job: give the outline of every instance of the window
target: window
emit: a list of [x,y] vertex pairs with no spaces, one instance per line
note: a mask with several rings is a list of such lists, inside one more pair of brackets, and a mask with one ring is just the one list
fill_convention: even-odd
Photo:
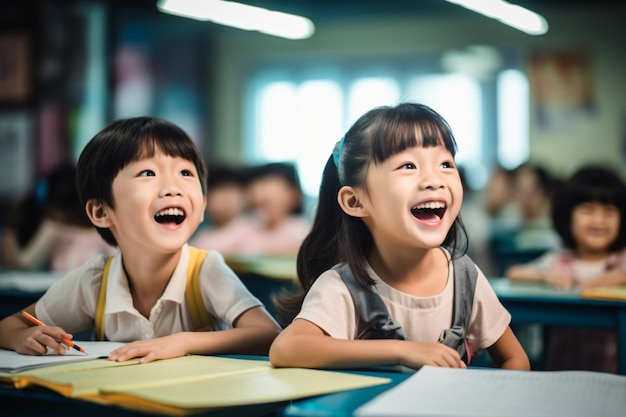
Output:
[[404,65],[389,63],[387,70],[373,69],[368,73],[366,65],[358,66],[337,64],[317,73],[305,64],[278,66],[261,70],[252,78],[246,102],[252,103],[244,116],[246,127],[245,148],[249,150],[245,157],[248,163],[272,161],[292,161],[298,168],[304,192],[309,198],[317,195],[324,166],[335,144],[358,117],[371,108],[382,105],[393,105],[403,101],[416,101],[430,106],[442,115],[451,126],[459,148],[456,161],[465,168],[469,185],[478,188],[485,184],[489,168],[498,162],[506,166],[519,165],[528,155],[528,119],[527,110],[528,91],[524,75],[518,71],[503,70],[491,83],[469,75],[434,71],[432,60],[424,66],[429,72],[418,73]]

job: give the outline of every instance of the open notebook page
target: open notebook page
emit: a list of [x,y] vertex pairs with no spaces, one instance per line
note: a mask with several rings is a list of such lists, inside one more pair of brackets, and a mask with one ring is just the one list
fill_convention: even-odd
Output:
[[451,417],[479,416],[484,417],[586,417],[592,416],[623,417],[626,409],[626,377],[612,374],[581,371],[540,372],[515,371],[495,369],[455,369],[424,366],[421,370],[402,383],[375,398],[358,409],[354,415],[358,417],[442,416]]
[[51,349],[47,355],[39,356],[23,355],[11,350],[0,349],[0,372],[7,373],[14,373],[35,368],[66,363],[90,360],[106,357],[116,348],[124,345],[124,343],[114,342],[77,341],[75,343],[84,349],[86,353],[82,353],[72,349],[66,349],[66,355],[60,355]]

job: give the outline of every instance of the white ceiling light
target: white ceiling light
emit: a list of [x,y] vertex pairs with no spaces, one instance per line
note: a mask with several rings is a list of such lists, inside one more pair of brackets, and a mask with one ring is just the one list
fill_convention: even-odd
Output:
[[243,4],[229,1],[215,0],[157,0],[157,7],[160,11],[193,19],[207,21],[251,31],[257,31],[267,34],[290,39],[307,39],[314,33],[314,26],[311,20],[304,17]]
[[445,0],[451,3],[457,4],[466,8],[502,22],[503,23],[532,35],[540,35],[545,34],[548,30],[548,24],[544,17],[532,11],[517,5],[512,4],[502,0]]

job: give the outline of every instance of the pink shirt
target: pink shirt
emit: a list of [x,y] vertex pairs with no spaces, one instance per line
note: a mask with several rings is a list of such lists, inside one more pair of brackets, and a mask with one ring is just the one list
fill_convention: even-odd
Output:
[[94,227],[81,227],[47,219],[41,225],[36,234],[28,245],[18,256],[18,264],[25,269],[37,269],[48,268],[55,272],[66,272],[78,267],[96,255],[112,255],[118,250],[105,242]]
[[306,219],[296,216],[291,216],[286,218],[274,228],[269,229],[257,218],[250,216],[241,216],[220,229],[208,229],[201,230],[190,240],[190,245],[207,250],[215,250],[226,256],[295,256],[302,242],[308,233],[310,226]]

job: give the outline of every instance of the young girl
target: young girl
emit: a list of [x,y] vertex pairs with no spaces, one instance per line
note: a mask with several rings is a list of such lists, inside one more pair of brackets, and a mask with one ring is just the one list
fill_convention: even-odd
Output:
[[[424,365],[465,367],[470,358],[487,348],[496,366],[514,369],[530,369],[527,356],[509,327],[510,315],[501,305],[484,276],[460,249],[466,233],[458,216],[463,196],[461,181],[454,160],[456,145],[449,126],[436,112],[423,105],[407,103],[392,107],[375,108],[361,117],[336,146],[325,167],[314,223],[298,254],[297,268],[303,294],[278,299],[279,307],[290,317],[297,316],[277,338],[270,349],[270,361],[277,367],[341,368],[382,365],[402,365],[416,369]],[[452,310],[466,310],[466,321],[459,325]]]
[[43,355],[50,348],[64,355],[66,347],[57,341],[72,338],[72,334],[95,328],[97,338],[129,343],[112,352],[109,359],[117,361],[139,358],[143,362],[192,354],[236,353],[266,355],[279,327],[258,299],[251,294],[216,251],[200,251],[186,244],[202,220],[205,212],[206,168],[200,151],[182,129],[166,121],[147,117],[138,117],[114,122],[101,131],[87,144],[78,161],[76,180],[82,206],[103,239],[119,251],[112,257],[97,255],[58,281],[35,303],[23,309],[47,325],[35,326],[18,313],[0,320],[0,347],[31,355]]
[[[552,222],[562,241],[564,250],[550,252],[536,260],[526,264],[512,266],[505,275],[511,280],[544,282],[556,288],[567,290],[574,288],[581,290],[597,287],[626,285],[626,224],[623,220],[626,215],[626,186],[616,173],[601,167],[589,166],[580,169],[556,192],[552,204]],[[617,372],[617,354],[615,334],[601,330],[565,329],[553,328],[548,335],[548,352],[545,359],[548,369],[581,369]]]

